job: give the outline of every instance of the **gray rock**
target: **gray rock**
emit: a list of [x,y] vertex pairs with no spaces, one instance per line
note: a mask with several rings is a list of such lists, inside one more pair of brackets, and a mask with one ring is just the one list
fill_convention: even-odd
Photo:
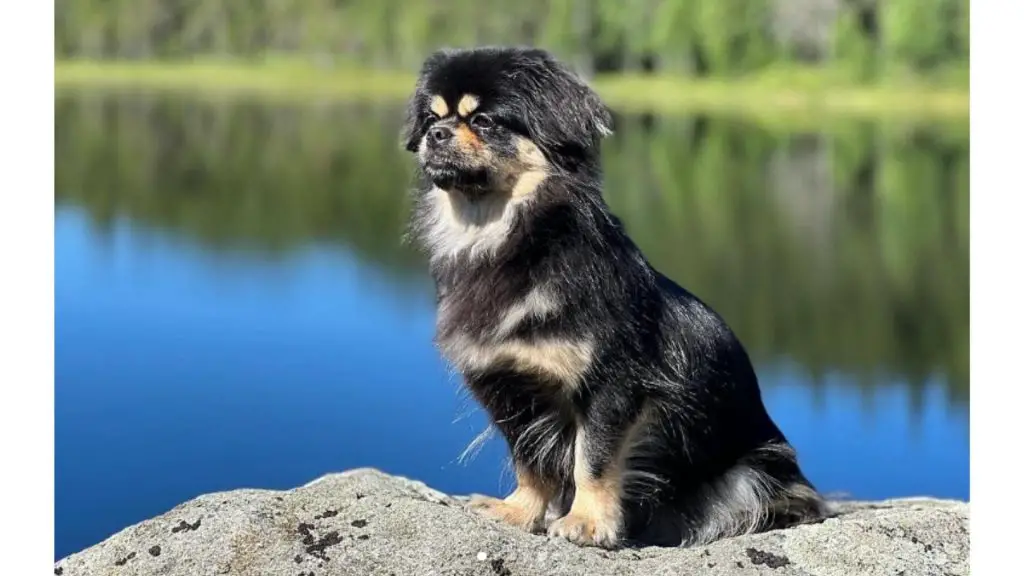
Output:
[[753,574],[835,576],[858,575],[969,575],[969,514],[968,503],[927,499],[907,499],[870,503],[840,503],[838,516],[822,523],[726,540],[698,548],[645,548],[610,551],[579,547],[565,541],[528,534],[477,515],[464,506],[465,499],[448,496],[420,483],[369,469],[359,469],[323,477],[302,487],[284,492],[246,489],[205,495],[180,505],[162,515],[127,528],[99,544],[56,562],[55,573],[64,576],[192,575],[327,576],[335,575],[384,576],[643,575],[742,575]]

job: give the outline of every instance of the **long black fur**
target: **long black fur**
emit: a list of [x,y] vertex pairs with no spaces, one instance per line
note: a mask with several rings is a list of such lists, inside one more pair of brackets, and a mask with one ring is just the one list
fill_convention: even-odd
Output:
[[[587,429],[586,458],[598,478],[623,446],[628,429],[643,418],[643,426],[629,450],[622,494],[621,539],[645,543],[694,545],[736,535],[818,520],[828,514],[828,507],[799,468],[794,451],[766,411],[749,357],[727,324],[710,307],[652,267],[603,200],[599,145],[611,129],[611,115],[596,93],[549,53],[533,48],[482,48],[441,51],[426,59],[408,109],[403,137],[406,150],[419,153],[421,175],[412,222],[413,235],[426,249],[438,291],[437,341],[509,444],[513,462],[558,487],[555,516],[565,514],[574,494],[574,441],[579,425]],[[493,190],[459,191],[457,178],[443,178],[437,170],[461,171],[459,152],[435,151],[425,137],[433,125],[449,121],[430,113],[430,99],[439,94],[453,107],[466,92],[480,97],[479,114],[489,114],[497,125],[474,131],[490,154],[490,164],[482,167]],[[490,362],[465,361],[459,347],[470,344],[482,352],[509,342],[584,341],[592,346],[586,369],[574,387],[541,370],[526,370],[499,355]],[[514,204],[499,193],[497,172],[514,160],[516,138],[534,143],[546,161],[546,176],[527,198]],[[468,241],[455,251],[452,230],[440,241],[445,222],[438,215],[438,194],[446,194],[482,226],[501,224],[482,247]],[[538,286],[554,296],[557,306],[545,313],[527,315],[502,332],[497,325]]]

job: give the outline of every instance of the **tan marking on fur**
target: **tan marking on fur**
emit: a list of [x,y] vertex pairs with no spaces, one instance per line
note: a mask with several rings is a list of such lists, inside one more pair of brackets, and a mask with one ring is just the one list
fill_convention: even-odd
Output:
[[527,138],[519,137],[516,140],[517,156],[520,162],[525,166],[533,168],[546,168],[548,164],[547,160],[537,145],[531,140]]
[[454,131],[456,141],[460,147],[474,149],[478,149],[483,147],[483,144],[477,135],[464,124],[459,124]]
[[562,537],[581,545],[611,548],[617,546],[623,519],[622,501],[625,493],[625,477],[628,473],[627,464],[630,455],[647,424],[648,412],[645,406],[640,415],[624,434],[617,453],[599,477],[594,477],[591,472],[592,465],[586,458],[586,435],[584,426],[578,426],[574,447],[574,464],[573,471],[575,490],[573,501],[568,514],[552,523],[549,534]]
[[593,344],[588,341],[578,341],[552,340],[530,343],[517,340],[510,340],[495,344],[481,344],[464,337],[457,337],[441,344],[446,356],[461,369],[485,369],[501,362],[511,362],[514,367],[521,371],[546,376],[562,384],[573,388],[578,385],[592,360]]
[[479,98],[475,95],[466,93],[462,96],[457,105],[457,111],[460,116],[464,118],[467,117],[478,108],[480,103]]
[[432,96],[430,103],[430,110],[439,117],[444,117],[450,113],[447,103],[443,97],[439,95]]
[[490,517],[531,532],[542,530],[547,507],[554,494],[553,487],[521,467],[516,467],[517,487],[510,495],[503,499],[475,495],[470,501],[470,507]]
[[548,174],[548,162],[536,144],[529,139],[520,137],[516,139],[517,157],[517,166],[511,171],[514,178],[514,183],[511,190],[512,197],[518,199],[528,196],[534,192],[546,178]]
[[513,341],[499,346],[498,355],[511,357],[518,368],[527,371],[536,371],[550,376],[555,379],[571,386],[577,385],[590,365],[592,354],[592,344],[585,342],[553,341],[535,344]]
[[547,176],[546,172],[536,171],[524,172],[517,180],[512,190],[512,197],[517,199],[526,197],[534,193]]
[[507,310],[495,333],[496,337],[502,337],[512,331],[525,319],[531,317],[541,318],[555,311],[559,304],[555,297],[541,286],[534,288],[520,301],[510,306]]

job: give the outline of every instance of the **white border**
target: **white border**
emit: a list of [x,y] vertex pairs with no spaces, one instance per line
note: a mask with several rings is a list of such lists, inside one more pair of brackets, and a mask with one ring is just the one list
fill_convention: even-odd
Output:
[[[0,212],[0,260],[5,271],[0,309],[3,340],[0,349],[0,452],[4,457],[5,522],[0,522],[0,539],[6,572],[14,574],[48,574],[53,562],[53,285],[53,3],[32,1],[10,4],[1,19],[0,50],[5,76],[2,107],[3,203]],[[971,248],[971,441],[972,574],[1002,574],[1013,562],[1020,498],[1016,475],[1008,473],[1009,463],[1016,464],[1022,433],[1015,425],[1024,375],[1010,361],[1021,358],[1022,328],[1020,284],[1012,281],[1024,260],[1020,251],[1021,197],[1024,193],[1024,146],[1020,146],[1022,95],[1018,69],[1024,10],[1019,2],[975,2],[971,14],[972,59]]]
[[0,523],[0,554],[4,567],[1,572],[13,574],[52,574],[54,548],[53,455],[53,141],[53,2],[29,2],[6,4],[0,19],[0,55],[4,79],[0,107],[0,149],[2,172],[0,212],[0,266],[3,272],[0,282],[0,451],[4,471],[0,476],[0,489],[4,495],[4,521]]
[[973,574],[1003,574],[1014,565],[1017,553],[1021,502],[1019,478],[1010,472],[1019,462],[1024,416],[1020,412],[1024,372],[1016,363],[1024,360],[1021,306],[1021,283],[1011,279],[1019,275],[1024,256],[1020,252],[1021,208],[1024,192],[1021,106],[1024,101],[1019,74],[1011,72],[1013,60],[1019,60],[1024,10],[1020,2],[973,2],[971,14],[971,208],[970,220],[971,242],[971,554]]

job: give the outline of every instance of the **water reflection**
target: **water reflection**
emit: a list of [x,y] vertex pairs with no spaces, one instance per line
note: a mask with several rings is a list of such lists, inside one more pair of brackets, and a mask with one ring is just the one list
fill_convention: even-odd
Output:
[[[895,374],[919,385],[938,373],[960,399],[968,396],[968,135],[966,126],[926,127],[835,125],[820,135],[772,132],[740,122],[687,119],[644,122],[642,118],[622,118],[605,154],[609,201],[654,263],[718,308],[760,359],[787,357],[805,366],[816,378],[831,368],[855,374],[859,386],[872,386]],[[95,97],[64,97],[57,101],[57,202],[83,206],[101,225],[120,215],[199,240],[211,249],[233,246],[272,257],[317,241],[340,244],[417,289],[427,289],[417,256],[401,244],[411,174],[410,159],[396,147],[399,109],[356,106],[270,107],[255,103],[204,103],[191,100]]]
[[[397,147],[399,108],[346,105],[288,106],[133,96],[61,93],[56,102],[56,194],[57,548],[58,557],[198,493],[241,486],[290,487],[328,471],[366,464],[410,475],[452,492],[497,491],[503,448],[492,442],[469,465],[456,465],[456,458],[484,422],[462,395],[430,345],[434,296],[418,256],[402,244],[412,160]],[[965,126],[882,126],[858,123],[824,125],[817,134],[775,130],[726,119],[625,117],[605,151],[609,201],[654,264],[713,305],[739,333],[757,363],[769,407],[802,455],[810,477],[824,489],[871,499],[917,493],[967,498],[968,308],[968,132]]]

